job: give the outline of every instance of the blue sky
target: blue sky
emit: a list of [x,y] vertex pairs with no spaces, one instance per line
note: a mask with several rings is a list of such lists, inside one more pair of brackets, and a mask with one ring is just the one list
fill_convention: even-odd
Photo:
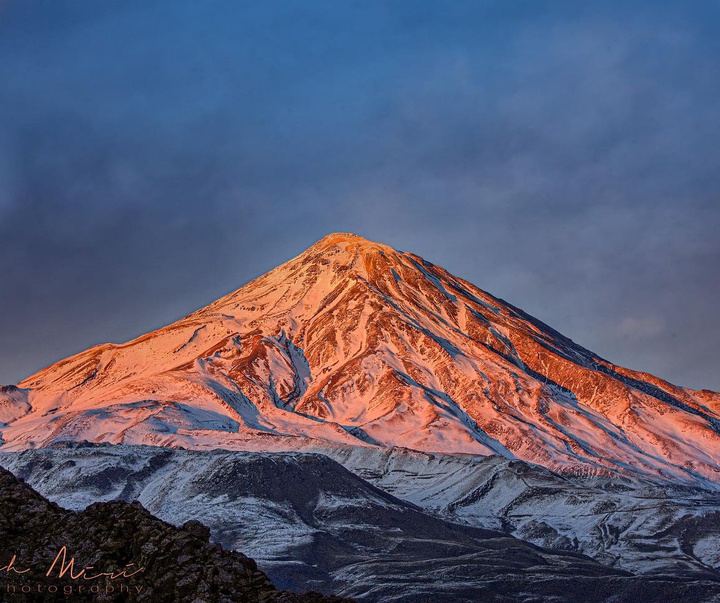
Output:
[[0,382],[14,382],[53,361],[103,341],[124,341],[194,310],[298,253],[330,231],[349,231],[419,254],[520,307],[613,362],[654,373],[682,385],[719,389],[720,300],[720,72],[720,2],[631,2],[413,1],[245,2],[234,0],[0,0]]

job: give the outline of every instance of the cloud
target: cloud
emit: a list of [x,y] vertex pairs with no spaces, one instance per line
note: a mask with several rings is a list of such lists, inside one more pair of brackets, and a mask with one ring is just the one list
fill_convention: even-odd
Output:
[[[520,306],[605,357],[683,383],[720,389],[716,370],[720,322],[712,302],[718,295],[720,185],[715,150],[720,142],[720,85],[715,74],[720,53],[712,25],[719,20],[710,9],[666,3],[539,4],[534,2],[364,3],[349,12],[330,2],[249,6],[224,0],[204,2],[79,2],[54,4],[12,0],[0,30],[0,79],[5,83],[0,131],[0,265],[5,283],[0,292],[0,382],[16,380],[51,361],[100,341],[126,339],[187,313],[292,256],[328,232],[345,229],[419,253]],[[643,322],[648,315],[666,326],[661,330]]]
[[656,336],[662,334],[666,327],[664,320],[658,317],[650,316],[630,316],[622,319],[617,326],[617,331],[620,336],[636,339],[641,339]]

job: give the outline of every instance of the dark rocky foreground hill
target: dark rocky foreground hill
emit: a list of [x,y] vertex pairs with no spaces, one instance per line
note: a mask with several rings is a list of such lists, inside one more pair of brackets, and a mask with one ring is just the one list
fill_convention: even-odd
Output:
[[[209,543],[209,530],[198,522],[188,522],[179,529],[154,517],[138,503],[115,502],[97,503],[78,513],[66,510],[45,499],[5,469],[0,470],[0,601],[71,601],[181,603],[350,603],[348,599],[312,593],[299,594],[277,590],[253,560],[238,552],[224,550],[220,545]],[[63,561],[68,568],[72,559],[74,563],[61,578]],[[99,573],[114,573],[94,579]]]

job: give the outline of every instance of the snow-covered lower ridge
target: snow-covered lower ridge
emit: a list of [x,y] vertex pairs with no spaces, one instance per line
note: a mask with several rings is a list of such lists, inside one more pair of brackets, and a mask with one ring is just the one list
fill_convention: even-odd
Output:
[[539,466],[495,456],[481,459],[466,455],[426,454],[403,449],[386,450],[379,454],[372,451],[336,447],[326,452],[349,469],[388,493],[451,521],[492,529],[502,530],[522,539],[544,547],[582,552],[607,565],[641,573],[715,573],[720,580],[720,488],[706,489],[628,478],[600,476],[559,475]]
[[558,471],[583,475],[636,474],[687,483],[720,482],[720,394],[677,387],[655,377],[613,365],[507,303],[415,255],[347,234],[330,234],[297,257],[178,322],[121,345],[103,344],[46,368],[19,384],[19,389],[0,391],[0,428],[4,450],[35,448],[66,440],[203,448],[278,449],[297,446],[296,440],[381,448],[400,446],[421,451],[499,456],[521,459]]
[[[154,514],[177,525],[191,518],[204,522],[223,545],[249,551],[274,578],[292,570],[305,579],[314,575],[319,558],[328,559],[324,569],[347,586],[373,582],[378,577],[350,567],[366,567],[368,560],[386,559],[391,550],[420,566],[434,558],[452,581],[452,568],[462,560],[455,548],[466,537],[433,531],[434,520],[443,519],[472,528],[495,529],[542,547],[587,555],[610,567],[639,574],[670,575],[684,579],[708,579],[720,584],[720,493],[689,487],[662,487],[635,479],[564,477],[525,462],[501,458],[419,453],[403,449],[386,450],[329,446],[324,454],[170,450],[159,447],[72,445],[13,453],[0,453],[0,463],[47,497],[67,508],[81,509],[98,500],[138,500]],[[336,584],[330,590],[346,592]]]

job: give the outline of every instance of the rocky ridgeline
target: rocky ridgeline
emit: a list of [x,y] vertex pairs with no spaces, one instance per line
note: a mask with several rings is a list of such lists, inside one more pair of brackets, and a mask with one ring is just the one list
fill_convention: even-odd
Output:
[[180,603],[343,603],[351,600],[314,593],[299,594],[277,590],[253,560],[238,552],[224,550],[220,545],[209,543],[209,530],[198,522],[190,521],[178,529],[154,517],[138,503],[112,502],[94,504],[79,513],[66,510],[45,499],[5,469],[0,470],[0,601],[70,601]]

